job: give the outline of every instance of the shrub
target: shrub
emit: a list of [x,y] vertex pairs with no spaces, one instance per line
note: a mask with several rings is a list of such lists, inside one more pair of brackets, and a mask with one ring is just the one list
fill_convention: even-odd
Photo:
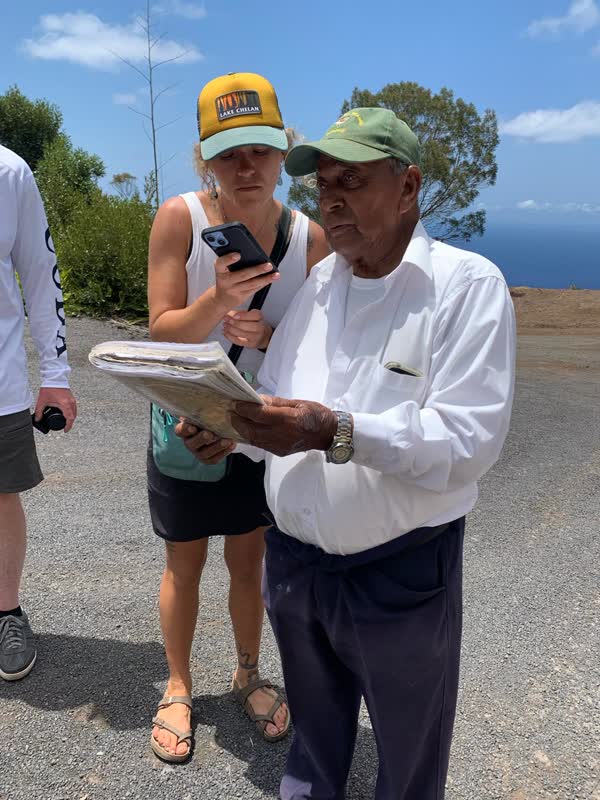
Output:
[[36,179],[44,202],[50,228],[55,238],[59,237],[59,229],[68,225],[74,210],[82,200],[88,201],[100,191],[96,182],[105,174],[104,164],[98,156],[88,153],[80,148],[74,148],[66,134],[59,134],[51,144],[46,147],[43,158],[39,162],[36,172]]
[[67,311],[74,312],[80,311],[96,316],[116,315],[132,317],[147,317],[147,270],[148,242],[153,216],[152,208],[137,197],[126,199],[103,194],[98,191],[87,202],[82,199],[73,211],[69,224],[60,231],[56,243]]

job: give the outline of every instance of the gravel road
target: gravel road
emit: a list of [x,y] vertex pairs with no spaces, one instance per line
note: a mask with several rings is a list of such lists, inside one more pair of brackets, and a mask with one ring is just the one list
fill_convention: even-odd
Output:
[[[219,541],[214,541],[203,583],[202,607],[193,652],[196,752],[188,765],[172,767],[156,760],[148,746],[151,716],[162,692],[166,673],[157,615],[157,590],[163,558],[162,547],[151,532],[146,505],[144,460],[148,418],[145,405],[88,366],[87,355],[93,343],[132,335],[108,322],[72,318],[69,325],[73,385],[80,407],[80,419],[70,435],[36,436],[47,480],[26,496],[30,541],[23,586],[23,601],[39,639],[38,665],[26,680],[12,684],[0,681],[0,800],[147,800],[214,800],[276,798],[287,745],[262,743],[227,693],[234,657],[226,608],[226,575]],[[512,429],[501,460],[481,484],[481,501],[469,520],[465,558],[465,626],[461,691],[446,800],[599,800],[599,654],[597,630],[600,499],[600,337],[522,336],[519,375]],[[348,794],[349,800],[368,800],[373,794],[376,751],[367,717],[363,716]],[[265,631],[262,671],[280,682],[281,677],[272,635]]]

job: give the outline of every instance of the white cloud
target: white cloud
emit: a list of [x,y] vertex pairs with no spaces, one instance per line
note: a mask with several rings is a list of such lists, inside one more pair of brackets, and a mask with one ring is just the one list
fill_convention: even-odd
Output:
[[[136,22],[126,25],[112,25],[104,22],[95,15],[82,12],[44,15],[40,19],[41,34],[36,38],[26,39],[23,44],[24,51],[35,58],[50,60],[66,60],[93,68],[110,69],[120,65],[119,56],[137,64],[143,62],[146,56],[146,39],[142,30]],[[175,63],[188,63],[200,60],[203,56],[196,48],[168,39],[161,39],[152,51],[156,62],[172,59],[184,53]]]
[[173,13],[175,14],[191,20],[197,20],[205,18],[207,15],[207,11],[204,5],[200,5],[182,0],[173,0],[172,7]]
[[575,203],[571,202],[571,203],[564,204],[559,208],[567,212],[572,212],[589,214],[593,214],[600,213],[600,205],[596,205],[588,203]]
[[527,29],[527,34],[532,37],[548,35],[557,36],[564,32],[571,32],[582,35],[600,24],[600,8],[595,0],[573,0],[566,14],[561,17],[546,17],[532,22]]
[[588,203],[582,203],[572,202],[559,204],[547,202],[540,202],[530,199],[517,203],[518,210],[535,211],[549,211],[567,213],[592,214],[600,214],[600,205]]
[[202,4],[201,5],[194,2],[189,2],[186,0],[162,0],[162,2],[153,5],[151,10],[154,15],[166,16],[170,14],[176,15],[191,20],[200,20],[206,18],[208,14],[206,7]]
[[113,103],[117,105],[133,106],[136,102],[137,98],[135,94],[121,93],[114,93],[113,96]]
[[502,134],[520,137],[544,143],[557,143],[574,142],[586,138],[600,136],[600,102],[586,101],[564,110],[554,109],[539,110],[523,113],[501,124],[500,129]]

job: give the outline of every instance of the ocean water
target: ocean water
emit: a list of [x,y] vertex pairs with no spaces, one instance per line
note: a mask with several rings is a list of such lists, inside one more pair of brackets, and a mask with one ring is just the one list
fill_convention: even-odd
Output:
[[600,289],[600,219],[597,224],[567,225],[558,222],[554,224],[525,224],[488,221],[484,236],[475,238],[468,243],[455,243],[460,247],[480,253],[494,262],[502,271],[510,286],[519,285],[550,288],[566,288],[573,286],[583,289]]

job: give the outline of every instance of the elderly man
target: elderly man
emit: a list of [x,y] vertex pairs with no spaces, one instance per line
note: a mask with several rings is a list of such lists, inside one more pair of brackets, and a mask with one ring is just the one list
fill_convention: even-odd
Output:
[[[324,227],[333,251],[313,272],[277,330],[259,376],[266,405],[238,404],[232,421],[245,440],[266,452],[266,490],[275,523],[267,535],[265,600],[280,651],[295,733],[281,787],[282,800],[342,800],[355,744],[361,698],[366,702],[378,747],[377,800],[440,800],[444,795],[458,684],[462,610],[462,554],[464,519],[477,499],[477,481],[498,459],[508,428],[513,391],[515,331],[512,303],[502,274],[486,259],[432,240],[419,220],[420,152],[416,136],[389,110],[360,107],[342,116],[319,141],[295,147],[285,162],[289,175],[298,176],[316,172]],[[201,460],[212,464],[235,445],[183,423],[179,432]]]

